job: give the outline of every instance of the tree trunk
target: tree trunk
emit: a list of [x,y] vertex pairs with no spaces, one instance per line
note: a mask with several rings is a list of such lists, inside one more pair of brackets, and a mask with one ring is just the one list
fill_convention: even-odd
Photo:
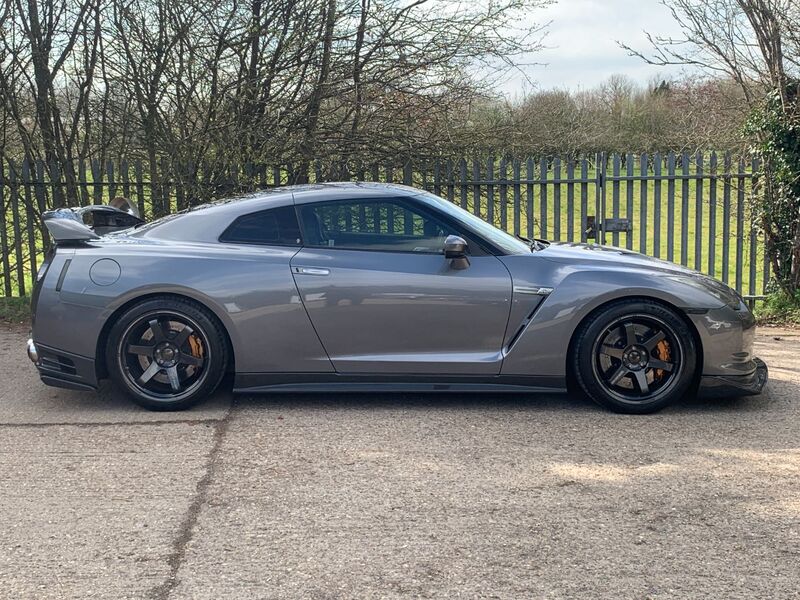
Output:
[[305,115],[305,125],[300,150],[301,159],[297,169],[299,179],[297,183],[307,183],[312,161],[315,155],[317,143],[316,137],[320,110],[324,98],[329,76],[334,29],[336,17],[336,0],[328,0],[326,10],[325,27],[323,37],[323,45],[319,76],[308,104]]

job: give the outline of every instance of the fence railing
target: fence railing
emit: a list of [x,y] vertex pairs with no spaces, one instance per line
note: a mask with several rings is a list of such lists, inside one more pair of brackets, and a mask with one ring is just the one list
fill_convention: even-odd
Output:
[[2,251],[0,294],[7,296],[27,295],[49,241],[39,216],[46,208],[104,203],[120,195],[136,203],[147,219],[163,215],[217,198],[304,181],[355,180],[403,183],[429,190],[513,234],[562,241],[608,243],[685,265],[719,278],[752,299],[762,294],[770,276],[760,237],[749,210],[759,166],[755,160],[733,159],[730,155],[670,154],[601,154],[585,158],[450,160],[397,165],[383,164],[316,163],[306,175],[290,168],[261,165],[178,165],[161,163],[156,170],[138,161],[82,161],[74,165],[45,164],[41,161],[3,160],[0,169],[0,247]]

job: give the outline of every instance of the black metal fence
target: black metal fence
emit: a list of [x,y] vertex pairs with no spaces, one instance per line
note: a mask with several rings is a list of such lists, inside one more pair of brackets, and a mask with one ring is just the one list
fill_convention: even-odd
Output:
[[[769,275],[757,227],[751,218],[750,203],[757,179],[759,163],[727,155],[673,154],[601,154],[585,158],[451,160],[395,165],[388,164],[316,163],[306,176],[309,181],[356,180],[404,183],[429,190],[513,234],[564,241],[598,242],[619,246],[686,265],[719,278],[753,299],[763,294]],[[41,161],[3,160],[0,169],[0,247],[2,251],[0,295],[14,296],[30,294],[31,284],[49,242],[39,216],[46,208],[104,203],[119,195],[137,203],[141,213],[150,219],[217,198],[294,183],[301,178],[293,168],[262,165],[176,165],[163,162],[155,170],[139,161],[82,161],[74,165],[45,164]]]

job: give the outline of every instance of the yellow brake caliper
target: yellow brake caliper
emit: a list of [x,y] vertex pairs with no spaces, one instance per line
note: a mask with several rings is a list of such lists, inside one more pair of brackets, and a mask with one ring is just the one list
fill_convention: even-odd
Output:
[[[659,359],[665,362],[669,362],[671,357],[671,351],[670,346],[666,340],[661,340],[656,346],[656,351]],[[654,378],[657,380],[661,380],[664,376],[666,372],[661,369],[655,369],[654,372]]]
[[192,355],[196,358],[203,358],[204,353],[202,343],[198,336],[193,334],[188,339],[191,350]]

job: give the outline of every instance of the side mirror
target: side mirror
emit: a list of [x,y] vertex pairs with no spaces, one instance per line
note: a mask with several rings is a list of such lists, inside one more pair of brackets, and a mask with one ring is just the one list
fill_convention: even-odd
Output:
[[450,259],[457,259],[466,258],[467,250],[467,243],[463,238],[454,235],[450,235],[445,239],[444,252],[445,258]]
[[468,268],[470,264],[467,254],[467,243],[462,237],[451,235],[446,238],[444,248],[444,254],[446,259],[450,260],[450,267],[455,270],[462,270]]

